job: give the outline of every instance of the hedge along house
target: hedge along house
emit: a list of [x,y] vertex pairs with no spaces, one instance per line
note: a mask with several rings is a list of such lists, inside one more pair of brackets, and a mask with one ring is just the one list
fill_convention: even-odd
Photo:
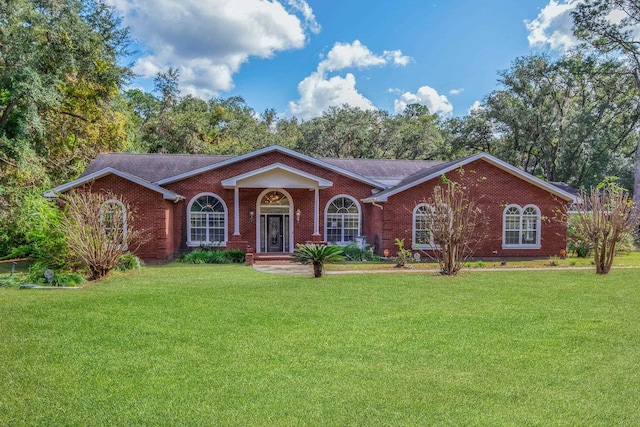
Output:
[[380,255],[386,249],[395,254],[394,242],[396,238],[405,239],[406,247],[415,251],[432,250],[421,216],[426,200],[445,175],[451,180],[457,180],[461,169],[469,184],[469,196],[475,200],[485,219],[479,228],[488,236],[475,254],[484,257],[546,257],[558,254],[566,245],[566,223],[562,220],[568,203],[574,202],[574,197],[566,188],[545,182],[494,157],[483,153],[450,162],[428,161],[314,158],[280,146],[272,146],[238,156],[173,155],[155,154],[100,154],[77,179],[52,189],[44,195],[53,199],[66,192],[87,189],[91,191],[109,191],[128,201],[135,209],[135,225],[151,235],[152,239],[139,248],[138,255],[148,262],[165,262],[179,254],[201,246],[240,249],[257,255],[291,253],[298,243],[312,242],[343,245],[366,240]]

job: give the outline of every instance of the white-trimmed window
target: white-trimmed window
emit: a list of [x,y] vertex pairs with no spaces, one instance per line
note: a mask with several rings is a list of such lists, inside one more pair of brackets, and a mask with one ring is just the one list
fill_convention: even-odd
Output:
[[345,245],[355,241],[355,238],[360,235],[361,225],[360,207],[356,200],[348,196],[337,196],[328,203],[325,216],[326,220],[325,235],[328,242],[334,244]]
[[223,201],[214,194],[204,193],[194,197],[188,207],[188,239],[187,244],[193,246],[205,245],[220,246],[226,245],[227,225],[227,210]]
[[528,205],[524,207],[513,204],[506,207],[504,211],[503,224],[503,249],[513,248],[540,249],[540,239],[541,217],[539,208],[534,205]]
[[428,226],[427,214],[429,209],[432,209],[426,204],[419,204],[414,208],[413,213],[412,242],[412,247],[415,249],[430,249],[434,247],[433,236],[431,231]]
[[102,205],[100,213],[100,221],[104,231],[107,235],[112,237],[114,243],[121,244],[127,232],[127,213],[124,204],[118,200],[114,199],[111,199],[104,202]]

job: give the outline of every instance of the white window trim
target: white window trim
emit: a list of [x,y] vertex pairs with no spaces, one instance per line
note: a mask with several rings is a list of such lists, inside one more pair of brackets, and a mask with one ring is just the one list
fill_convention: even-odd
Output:
[[416,222],[416,218],[418,211],[421,207],[429,207],[428,203],[421,203],[416,205],[413,211],[412,216],[412,249],[417,250],[433,250],[438,249],[441,247],[435,244],[433,240],[433,235],[430,236],[430,243],[424,243],[420,244],[415,242],[417,242],[416,233],[417,235]]
[[[508,250],[511,249],[526,249],[535,250],[541,248],[541,214],[540,210],[536,205],[530,204],[523,207],[516,204],[510,204],[503,209],[502,222],[502,249]],[[537,215],[536,222],[536,244],[506,244],[506,234],[507,230],[506,225],[506,216],[507,210],[514,207],[517,208],[519,212],[519,225],[520,241],[522,238],[522,220],[524,212],[527,208],[531,208],[535,209]]]
[[[187,241],[186,243],[188,247],[210,246],[213,247],[225,247],[228,240],[228,226],[229,218],[227,206],[222,197],[214,193],[204,192],[196,195],[192,198],[187,207],[186,223],[187,225]],[[191,208],[194,202],[204,196],[212,196],[219,200],[224,209],[224,240],[221,242],[209,242],[191,241]]]
[[[101,217],[100,220],[102,224],[103,218],[103,209],[106,205],[113,204],[120,206],[122,213],[122,234],[123,240],[127,235],[128,229],[128,225],[127,220],[128,214],[125,206],[120,200],[114,199],[108,199],[102,204],[100,213]],[[127,245],[125,245],[124,249],[127,250]],[[121,244],[116,245],[119,247]]]
[[[328,214],[329,216],[328,210],[332,203],[336,200],[342,198],[346,198],[350,200],[354,203],[358,210],[358,229],[357,236],[362,236],[362,208],[360,204],[356,199],[351,196],[345,194],[341,194],[333,197],[328,201],[325,207],[324,214],[324,235],[327,240],[329,244],[333,245],[342,246],[347,246],[350,244],[356,244],[355,240],[353,241],[329,242],[328,239],[328,229],[331,227],[328,227]],[[342,229],[343,230],[342,234],[344,237],[344,223]]]

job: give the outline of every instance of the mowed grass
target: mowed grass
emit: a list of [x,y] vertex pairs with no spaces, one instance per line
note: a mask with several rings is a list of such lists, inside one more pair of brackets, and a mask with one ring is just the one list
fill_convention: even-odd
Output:
[[78,290],[21,290],[0,287],[0,426],[73,425],[323,425],[419,425],[640,426],[640,282],[637,269],[614,270],[608,277],[597,277],[592,270],[469,272],[453,279],[430,273],[330,275],[318,280],[307,276],[264,274],[243,266],[168,264],[114,277]]

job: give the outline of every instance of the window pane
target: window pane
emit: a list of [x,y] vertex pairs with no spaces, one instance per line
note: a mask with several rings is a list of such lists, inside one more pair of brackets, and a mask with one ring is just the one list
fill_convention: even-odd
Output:
[[519,231],[506,231],[505,236],[505,243],[508,244],[520,244],[519,238],[520,234]]
[[537,235],[536,231],[525,231],[523,234],[523,239],[522,243],[525,244],[535,244]]
[[519,226],[520,223],[519,218],[507,218],[506,221],[506,229],[509,230],[519,230],[520,227]]
[[198,242],[202,242],[206,241],[206,229],[200,228],[192,228],[191,231],[191,241]]

